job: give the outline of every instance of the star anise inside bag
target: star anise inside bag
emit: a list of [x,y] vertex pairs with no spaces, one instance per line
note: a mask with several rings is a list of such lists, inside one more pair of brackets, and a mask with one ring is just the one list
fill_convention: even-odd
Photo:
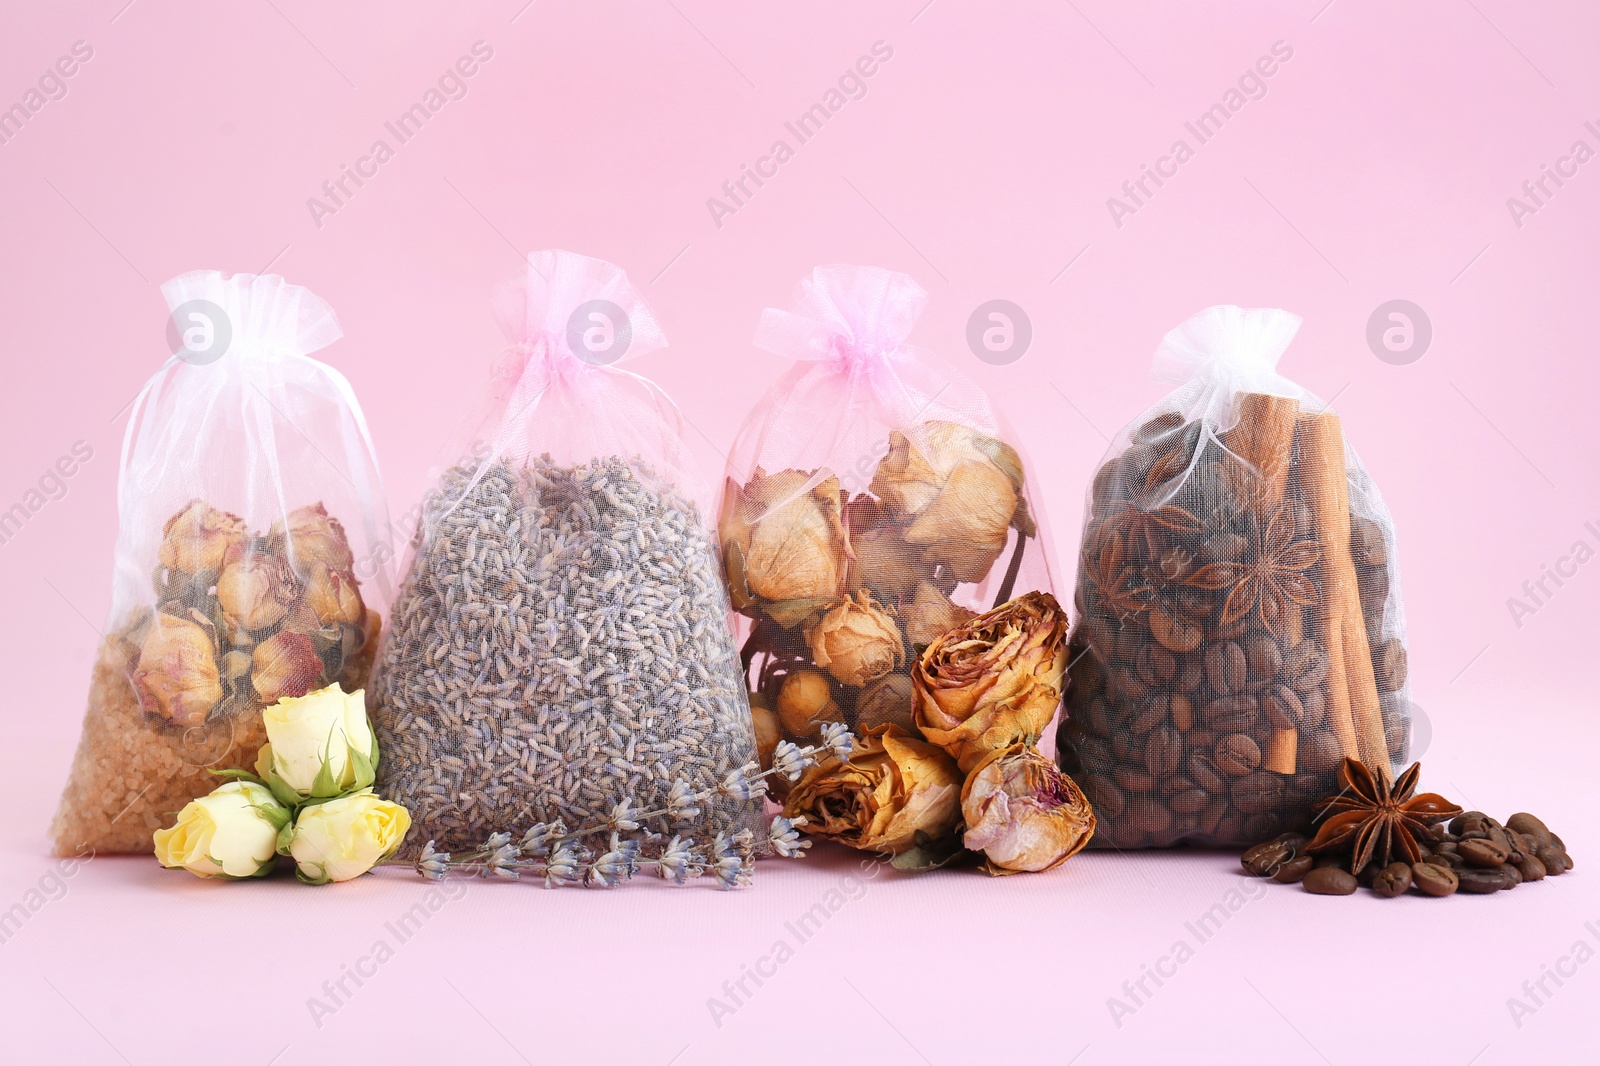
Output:
[[1316,820],[1322,822],[1316,835],[1305,849],[1310,854],[1349,854],[1351,873],[1358,874],[1373,860],[1384,866],[1392,861],[1420,862],[1430,826],[1461,814],[1463,809],[1436,793],[1414,794],[1421,763],[1413,763],[1391,786],[1361,762],[1346,757],[1339,770],[1340,792],[1315,804]]

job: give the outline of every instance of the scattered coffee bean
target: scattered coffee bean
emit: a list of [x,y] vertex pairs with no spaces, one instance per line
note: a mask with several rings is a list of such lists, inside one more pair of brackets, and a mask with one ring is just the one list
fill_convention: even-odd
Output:
[[1242,733],[1234,733],[1223,737],[1218,743],[1214,753],[1215,763],[1223,772],[1236,776],[1242,776],[1254,770],[1260,765],[1261,753],[1259,746],[1250,736]]
[[1565,851],[1552,845],[1540,849],[1535,855],[1544,866],[1549,876],[1558,876],[1567,872],[1572,868],[1572,861]]
[[1413,883],[1423,894],[1434,897],[1442,897],[1454,894],[1459,889],[1459,880],[1455,871],[1448,867],[1430,863],[1412,864]]
[[1500,868],[1465,867],[1457,872],[1460,891],[1468,893],[1488,894],[1496,892],[1510,886]]
[[1478,867],[1499,867],[1505,865],[1510,855],[1510,848],[1503,844],[1492,839],[1472,839],[1461,842],[1457,849],[1462,858],[1470,865]]
[[1535,854],[1527,854],[1518,867],[1524,882],[1530,882],[1542,880],[1546,876],[1547,870],[1542,861]]
[[1372,882],[1371,889],[1377,895],[1383,898],[1394,898],[1406,892],[1412,885],[1413,875],[1411,866],[1403,862],[1396,862],[1382,868]]
[[1278,883],[1287,884],[1301,882],[1314,868],[1314,860],[1312,856],[1306,855],[1298,855],[1284,863],[1272,875],[1272,880]]
[[1296,845],[1286,842],[1282,837],[1253,846],[1246,850],[1241,857],[1241,864],[1246,872],[1258,877],[1272,876],[1275,871],[1296,854]]
[[1314,894],[1333,895],[1348,895],[1354,893],[1358,886],[1357,879],[1347,871],[1337,866],[1319,866],[1304,875],[1302,883],[1305,890]]

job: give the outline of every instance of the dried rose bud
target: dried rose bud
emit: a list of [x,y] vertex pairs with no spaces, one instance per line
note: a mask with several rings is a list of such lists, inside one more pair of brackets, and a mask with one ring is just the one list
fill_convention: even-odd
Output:
[[816,475],[807,471],[787,470],[768,476],[760,468],[743,488],[729,478],[719,522],[719,533],[736,608],[745,609],[752,595],[768,601],[831,600],[841,592],[846,565],[845,535],[841,514],[841,495],[837,478],[828,477],[807,488]]
[[758,694],[751,694],[751,709],[759,763],[763,770],[771,770],[773,754],[778,742],[782,739],[782,731],[777,717],[774,712],[763,704]]
[[906,661],[904,643],[894,618],[875,603],[868,592],[862,591],[853,598],[847,597],[806,626],[806,638],[816,664],[846,685],[861,687],[899,667]]
[[829,682],[820,671],[801,668],[785,678],[777,699],[777,715],[785,734],[796,739],[810,739],[816,737],[825,722],[844,721],[839,707],[832,697]]
[[351,573],[332,570],[318,565],[312,569],[305,586],[304,601],[322,625],[344,624],[359,627],[363,617],[364,608],[357,579]]
[[893,509],[913,518],[903,537],[908,544],[922,547],[929,562],[942,563],[963,582],[982,581],[1000,555],[1017,512],[1023,476],[1021,461],[1014,449],[993,437],[957,423],[930,420],[909,435],[893,430],[889,452],[879,464],[870,489]]
[[1050,760],[1030,745],[1019,744],[1011,748],[992,751],[971,770],[963,786],[961,802],[966,826],[964,846],[986,853],[991,872],[1044,871],[1061,864],[1088,844],[1097,823],[1090,805],[1082,790]]
[[970,769],[990,751],[1036,741],[1061,704],[1066,656],[1067,618],[1050,593],[1030,592],[943,634],[928,646],[912,670],[914,720],[927,738],[953,754],[964,769]]
[[158,550],[158,560],[162,566],[188,573],[219,570],[223,565],[225,556],[232,546],[243,543],[247,533],[243,521],[237,516],[214,508],[197,497],[166,521],[163,530],[163,540]]
[[298,597],[298,586],[286,561],[277,556],[237,549],[230,551],[228,560],[217,580],[217,597],[231,629],[260,630],[274,626],[284,618],[290,606]]
[[269,705],[284,697],[301,697],[315,687],[323,671],[323,664],[310,637],[300,633],[284,631],[276,634],[256,647],[253,654],[252,683],[261,702]]
[[856,703],[856,721],[858,729],[863,732],[877,729],[885,725],[894,724],[910,736],[921,738],[920,731],[915,727],[912,717],[912,683],[908,674],[897,672],[885,676],[864,689]]
[[189,726],[201,724],[224,695],[219,678],[214,640],[208,629],[194,622],[157,612],[143,641],[133,679],[140,702],[146,712],[160,714],[177,724]]
[[332,570],[346,572],[352,570],[354,560],[344,529],[338,519],[331,517],[321,503],[298,507],[270,528],[268,535],[269,547],[276,553],[290,560],[297,572],[303,575],[309,574],[314,564],[320,564]]
[[786,798],[782,816],[792,819],[805,816],[805,833],[832,839],[861,850],[897,854],[913,846],[919,831],[936,840],[949,836],[960,822],[960,773],[952,759],[938,747],[907,737],[891,726],[881,735],[860,738],[846,761],[831,759],[809,769]]
[[917,586],[915,597],[904,613],[907,639],[914,646],[925,646],[934,642],[938,637],[975,617],[976,612],[955,604],[931,583],[923,582]]

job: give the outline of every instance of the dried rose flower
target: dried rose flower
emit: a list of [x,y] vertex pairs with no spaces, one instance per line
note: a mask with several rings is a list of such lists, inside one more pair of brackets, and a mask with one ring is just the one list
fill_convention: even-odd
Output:
[[782,738],[782,731],[776,714],[762,703],[758,693],[750,696],[754,733],[760,767],[764,770],[771,769],[774,750],[777,744]]
[[148,712],[158,713],[177,724],[189,726],[203,723],[212,709],[223,697],[212,634],[207,628],[195,622],[157,612],[144,638],[132,679],[142,707]]
[[806,626],[806,638],[816,664],[848,686],[862,687],[905,663],[905,647],[900,631],[893,617],[873,601],[869,592],[861,591],[853,598],[847,597]]
[[905,543],[921,547],[929,561],[944,564],[962,582],[982,581],[1002,552],[1017,510],[1023,475],[1020,459],[1014,449],[993,437],[956,423],[930,420],[911,436],[893,430],[889,451],[879,465],[870,489],[894,509],[913,518],[904,534]]
[[837,478],[829,477],[807,489],[815,473],[789,469],[769,476],[759,469],[744,487],[729,479],[718,529],[737,609],[745,607],[751,594],[769,601],[831,600],[841,592],[846,564],[845,534],[841,514],[841,495]]
[[1085,793],[1049,759],[1029,744],[992,751],[974,766],[963,785],[961,801],[966,828],[963,842],[968,849],[985,852],[991,873],[1047,870],[1061,864],[1088,844],[1097,823]]
[[231,629],[259,630],[268,628],[282,621],[300,591],[286,560],[276,555],[247,551],[241,547],[230,551],[228,559],[217,580],[216,595]]
[[960,773],[952,759],[938,747],[910,738],[891,726],[881,734],[860,738],[846,761],[829,760],[811,768],[794,787],[784,803],[782,814],[789,819],[806,818],[805,833],[837,840],[860,850],[897,854],[913,846],[919,831],[937,840],[948,836],[960,822]]
[[912,669],[914,719],[925,736],[954,755],[966,771],[990,751],[1036,741],[1061,704],[1066,656],[1067,617],[1052,595],[1035,591],[1023,595],[946,633],[929,645]]
[[829,682],[818,670],[800,669],[785,678],[777,699],[777,715],[784,731],[788,736],[798,739],[815,738],[824,722],[843,721],[839,707],[832,697]]
[[927,646],[940,636],[974,618],[977,612],[955,604],[930,582],[920,582],[911,603],[904,610],[907,640],[914,646]]
[[302,697],[315,686],[323,671],[323,665],[311,638],[301,633],[282,631],[258,645],[253,652],[252,683],[262,704],[271,704],[283,697]]
[[320,564],[332,570],[347,572],[353,569],[353,556],[342,524],[330,515],[321,503],[298,507],[270,528],[268,535],[269,547],[276,553],[290,560],[301,575],[309,574],[313,564]]
[[905,525],[896,523],[888,505],[865,494],[859,494],[846,506],[845,517],[850,552],[849,583],[851,591],[867,588],[880,598],[908,597],[920,582],[931,574],[931,566],[924,561],[922,548],[908,545],[902,538]]
[[865,688],[856,701],[856,720],[858,729],[863,733],[892,723],[914,738],[922,736],[912,720],[912,683],[908,674],[897,672],[886,675]]
[[229,549],[245,540],[246,530],[242,518],[217,509],[197,498],[167,520],[163,528],[163,540],[158,550],[158,560],[162,566],[189,573],[220,570]]
[[361,624],[365,612],[357,580],[350,572],[336,571],[324,566],[317,566],[311,569],[304,592],[304,601],[322,625],[342,624],[356,626]]

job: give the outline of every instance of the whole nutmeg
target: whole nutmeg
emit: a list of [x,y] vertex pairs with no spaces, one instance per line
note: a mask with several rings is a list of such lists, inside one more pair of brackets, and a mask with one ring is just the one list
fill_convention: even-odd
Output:
[[800,669],[785,678],[777,699],[777,716],[785,734],[796,739],[809,739],[817,736],[823,723],[843,721],[840,709],[832,697],[830,683],[821,672],[810,669]]

